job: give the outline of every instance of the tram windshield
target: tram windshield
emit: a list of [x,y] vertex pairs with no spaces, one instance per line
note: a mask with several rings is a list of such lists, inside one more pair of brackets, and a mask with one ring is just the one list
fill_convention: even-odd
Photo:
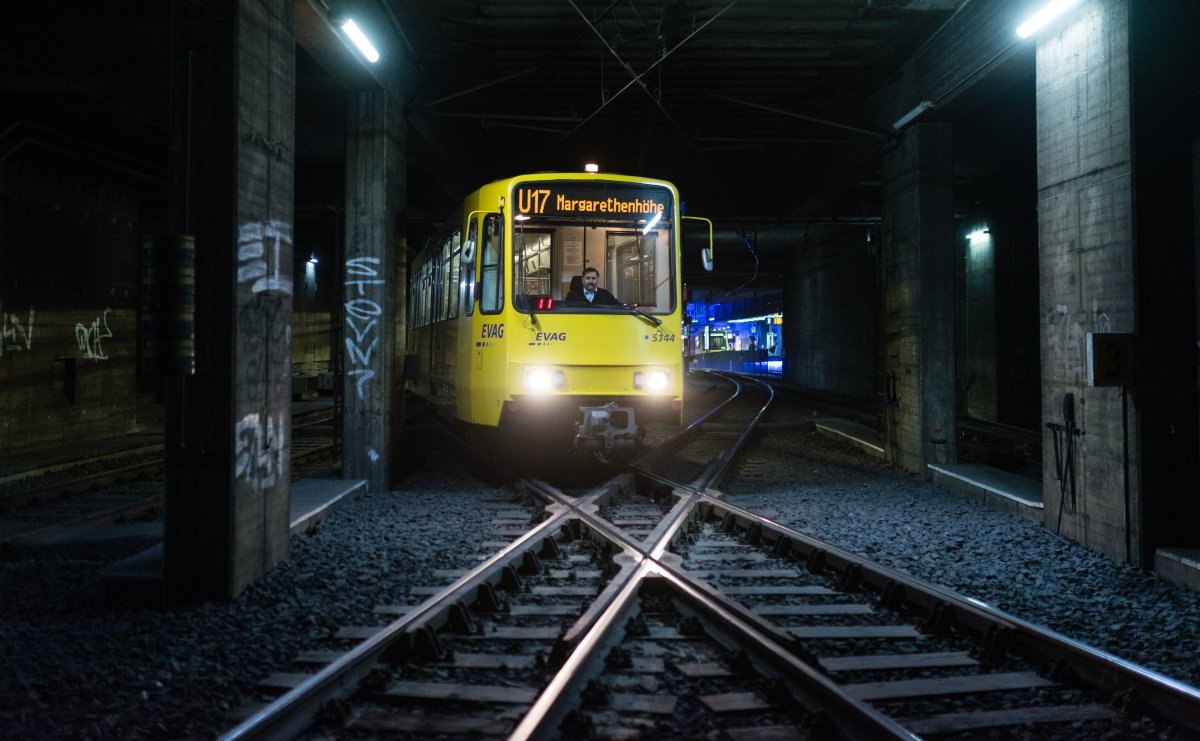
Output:
[[[672,192],[665,187],[598,181],[551,181],[519,184],[515,189],[512,246],[513,301],[519,310],[552,310],[556,312],[624,311],[621,304],[651,314],[671,313],[676,307]],[[584,270],[598,272],[597,291],[589,298],[584,293]]]

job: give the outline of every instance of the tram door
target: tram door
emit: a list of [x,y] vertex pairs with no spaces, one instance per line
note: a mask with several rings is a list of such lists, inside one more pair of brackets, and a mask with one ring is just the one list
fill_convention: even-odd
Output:
[[456,379],[458,392],[456,396],[456,415],[459,419],[468,420],[473,419],[471,408],[472,368],[475,349],[474,338],[479,333],[473,321],[476,309],[475,290],[478,256],[478,218],[472,213],[467,230],[467,236],[462,246],[460,271],[458,291],[460,295],[460,317],[455,323],[459,328],[457,338]]
[[504,317],[505,294],[503,220],[499,214],[493,213],[484,218],[480,248],[478,298],[476,306],[477,314],[474,324],[476,331],[473,341],[474,358],[471,366],[472,380],[472,422],[493,425],[498,424],[506,389],[507,344]]

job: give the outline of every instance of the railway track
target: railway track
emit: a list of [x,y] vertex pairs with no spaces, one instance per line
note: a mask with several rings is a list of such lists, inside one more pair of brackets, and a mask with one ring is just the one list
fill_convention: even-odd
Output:
[[736,386],[729,398],[623,473],[592,489],[567,493],[539,481],[522,482],[531,497],[527,506],[504,505],[495,512],[496,541],[481,544],[476,569],[435,573],[450,582],[411,590],[408,604],[379,606],[380,625],[347,628],[338,637],[348,645],[320,648],[296,660],[308,673],[282,675],[264,684],[285,692],[230,731],[226,738],[270,738],[362,732],[525,738],[670,736],[743,738],[960,736],[1016,728],[1026,734],[1155,738],[1200,732],[1200,692],[939,588],[884,568],[722,501],[719,486],[770,406],[770,390]]
[[[78,462],[71,466],[59,465],[28,471],[20,477],[10,477],[7,493],[0,497],[0,545],[16,539],[74,527],[91,527],[161,516],[162,509],[164,460],[161,444],[136,449],[125,456]],[[293,432],[291,457],[294,475],[303,475],[303,468],[308,462],[328,456],[334,449],[333,438],[323,430],[334,419],[327,411],[297,416]]]

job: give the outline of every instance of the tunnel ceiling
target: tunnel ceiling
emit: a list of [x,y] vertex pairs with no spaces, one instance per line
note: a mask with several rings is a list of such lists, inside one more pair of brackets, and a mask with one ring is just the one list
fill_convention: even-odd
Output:
[[[878,157],[890,141],[891,121],[873,120],[868,100],[897,79],[902,66],[967,0],[342,0],[297,0],[297,17],[314,9],[329,16],[363,10],[411,63],[404,92],[410,139],[409,224],[418,231],[444,216],[463,192],[492,179],[530,171],[577,169],[592,160],[604,171],[653,176],[676,182],[690,214],[709,216],[723,233],[761,234],[764,261],[788,244],[789,227],[809,234],[817,221],[868,221],[879,217]],[[0,158],[34,138],[64,150],[90,145],[91,166],[124,174],[145,192],[162,192],[167,157],[170,2],[127,0],[118,14],[107,4],[48,0],[15,8],[0,32],[0,86],[4,100]],[[309,183],[336,180],[345,112],[339,84],[301,45],[297,65],[297,215],[336,193],[336,188],[310,196]],[[730,260],[715,282],[738,283],[750,269],[746,260]],[[866,163],[859,178],[842,177],[852,162]]]
[[[861,184],[832,193],[829,184],[848,161],[875,160],[889,140],[890,121],[871,120],[863,103],[897,76],[900,66],[964,3],[960,0],[751,0],[699,2],[695,0],[392,0],[391,7],[418,64],[409,114],[420,134],[462,144],[477,165],[476,182],[533,170],[581,169],[585,162],[597,162],[603,171],[657,176],[677,183],[689,213],[713,218],[723,232],[759,234],[764,260],[788,240],[779,236],[787,225],[813,232],[803,221],[866,220],[878,217],[878,177],[869,166]],[[753,269],[743,259],[718,262],[734,269],[715,281],[736,284]],[[736,244],[732,249],[743,258],[749,253]]]

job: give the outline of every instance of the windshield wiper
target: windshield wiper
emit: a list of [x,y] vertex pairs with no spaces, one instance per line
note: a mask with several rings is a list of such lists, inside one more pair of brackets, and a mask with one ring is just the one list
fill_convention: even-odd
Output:
[[629,305],[622,305],[626,310],[639,316],[651,322],[656,327],[662,324],[663,321],[652,315],[645,313],[635,306]]

